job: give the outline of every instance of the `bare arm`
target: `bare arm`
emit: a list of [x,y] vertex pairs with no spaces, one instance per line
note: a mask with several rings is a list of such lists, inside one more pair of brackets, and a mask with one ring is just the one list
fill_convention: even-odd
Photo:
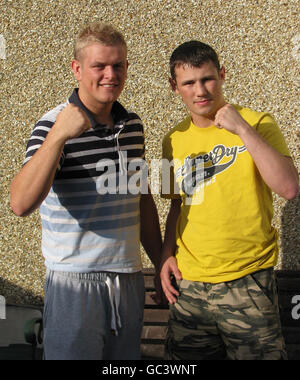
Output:
[[292,199],[296,197],[299,191],[299,180],[298,173],[291,158],[284,156],[266,142],[239,114],[232,105],[227,104],[219,110],[216,115],[215,120],[216,125],[238,135],[242,140],[255,163],[265,183],[276,193],[286,199]]
[[154,280],[156,292],[152,297],[154,301],[158,304],[165,303],[159,275],[159,272],[161,260],[162,240],[157,209],[150,190],[148,187],[148,194],[142,194],[140,202],[140,218],[141,222],[140,235],[141,242],[147,254],[151,261],[154,265],[155,269],[155,275]]
[[179,295],[176,289],[172,286],[171,281],[171,275],[174,275],[177,280],[181,280],[181,274],[178,268],[177,263],[175,256],[176,246],[176,227],[178,218],[180,213],[181,199],[172,199],[169,213],[167,219],[166,226],[165,237],[163,245],[162,262],[161,271],[161,281],[163,290],[169,302],[172,304],[176,302],[176,297]]
[[141,226],[140,231],[141,237],[140,235],[141,242],[145,250],[151,261],[156,269],[159,269],[161,258],[162,241],[158,215],[156,206],[149,188],[149,194],[141,194],[140,205],[140,220]]
[[66,141],[81,134],[86,130],[90,128],[90,123],[86,115],[78,108],[71,103],[59,114],[56,122],[51,129],[42,145],[38,150],[14,178],[11,184],[10,193],[10,204],[14,213],[19,216],[27,216],[40,206],[40,205],[46,197],[52,185],[58,164]]

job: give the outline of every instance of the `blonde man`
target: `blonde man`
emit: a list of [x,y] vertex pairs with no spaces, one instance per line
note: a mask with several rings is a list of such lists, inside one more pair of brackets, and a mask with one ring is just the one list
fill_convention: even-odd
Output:
[[72,70],[80,88],[74,90],[67,102],[56,107],[41,118],[36,125],[28,142],[24,165],[11,184],[11,208],[18,216],[26,216],[39,207],[42,221],[42,249],[47,269],[45,292],[44,331],[44,351],[46,360],[57,359],[139,359],[144,300],[144,287],[140,254],[140,239],[153,263],[157,268],[161,242],[157,211],[150,192],[141,193],[131,192],[126,185],[137,170],[127,171],[127,164],[135,159],[144,160],[144,135],[141,120],[136,114],[126,110],[117,100],[124,87],[128,67],[126,43],[121,33],[109,25],[93,24],[82,31],[76,40]]

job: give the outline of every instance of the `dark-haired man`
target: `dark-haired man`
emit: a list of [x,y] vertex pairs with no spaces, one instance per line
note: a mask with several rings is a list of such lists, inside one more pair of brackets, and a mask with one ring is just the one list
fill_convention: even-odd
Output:
[[[280,324],[273,268],[278,257],[277,234],[271,223],[273,211],[272,202],[272,191],[287,199],[295,198],[299,190],[298,175],[285,142],[273,118],[268,114],[229,104],[224,99],[222,88],[225,77],[225,68],[220,66],[217,54],[211,47],[198,41],[190,41],[179,46],[170,57],[171,85],[174,92],[180,95],[190,115],[167,134],[163,142],[163,157],[175,163],[171,174],[175,179],[169,191],[161,196],[172,199],[166,227],[161,275],[164,292],[171,305],[171,311],[166,349],[167,358],[178,359],[285,359],[286,355]],[[178,284],[172,283],[170,279],[173,274]]]

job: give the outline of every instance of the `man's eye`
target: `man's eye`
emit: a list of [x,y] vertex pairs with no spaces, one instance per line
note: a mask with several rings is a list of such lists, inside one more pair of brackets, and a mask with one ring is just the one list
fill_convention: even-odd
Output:
[[116,64],[118,65],[114,65],[114,69],[118,70],[122,70],[124,66],[121,64]]
[[207,77],[209,78],[204,78],[203,81],[203,83],[215,80],[215,78],[213,77]]

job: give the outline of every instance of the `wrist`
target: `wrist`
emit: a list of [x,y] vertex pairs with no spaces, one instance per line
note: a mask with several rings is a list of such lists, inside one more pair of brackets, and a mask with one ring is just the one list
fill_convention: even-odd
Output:
[[240,138],[241,136],[241,140],[242,139],[254,129],[248,124],[249,123],[243,121],[238,127],[238,134]]
[[170,259],[170,258],[174,258],[175,256],[174,252],[173,251],[168,249],[169,250],[163,250],[162,252],[160,264],[160,269],[164,264],[164,263]]
[[62,149],[68,139],[68,137],[63,135],[57,127],[55,129],[55,125],[54,125],[49,132],[46,139],[48,143],[54,146],[58,147]]

